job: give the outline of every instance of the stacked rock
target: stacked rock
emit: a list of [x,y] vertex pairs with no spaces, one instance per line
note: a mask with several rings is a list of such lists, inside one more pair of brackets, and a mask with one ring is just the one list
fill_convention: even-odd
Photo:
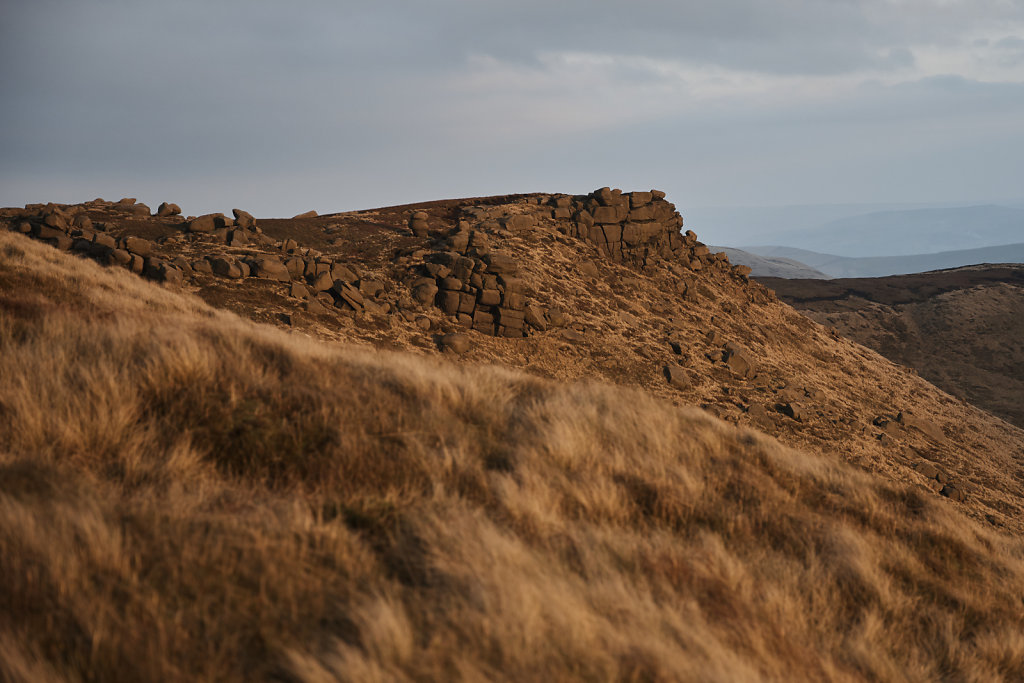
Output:
[[430,228],[429,223],[429,215],[424,211],[416,211],[411,214],[408,224],[410,229],[415,236],[420,237],[428,237]]
[[674,205],[665,200],[665,193],[657,190],[626,193],[606,187],[584,196],[554,196],[550,200],[552,218],[567,221],[567,232],[592,244],[612,260],[644,266],[652,255],[667,257],[677,255],[684,246],[679,231],[684,222]]

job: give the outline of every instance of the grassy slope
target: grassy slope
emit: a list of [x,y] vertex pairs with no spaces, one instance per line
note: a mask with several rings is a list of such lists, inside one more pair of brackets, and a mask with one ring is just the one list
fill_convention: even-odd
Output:
[[942,501],[659,400],[637,391],[602,384],[557,384],[508,371],[323,345],[244,321],[123,273],[97,267],[16,235],[0,235],[0,576],[0,676],[16,680],[215,680],[568,679],[675,680],[1017,678],[1024,676],[1024,547],[1017,539],[982,528]]

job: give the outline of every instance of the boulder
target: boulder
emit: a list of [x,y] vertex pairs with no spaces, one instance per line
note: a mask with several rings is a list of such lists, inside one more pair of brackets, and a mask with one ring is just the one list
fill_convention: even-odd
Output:
[[945,437],[941,429],[929,420],[921,416],[916,414],[912,411],[907,410],[900,412],[897,416],[897,421],[906,427],[915,429],[926,435],[936,441],[941,442],[945,442]]
[[524,312],[524,322],[528,325],[542,332],[547,330],[547,325],[543,311],[540,307],[531,304],[525,307]]
[[645,206],[651,202],[653,198],[653,194],[650,192],[645,192],[635,191],[629,194],[631,208],[637,208]]
[[502,223],[505,228],[515,231],[525,230],[534,227],[536,224],[536,220],[533,216],[522,214],[505,217],[502,222]]
[[227,244],[230,246],[245,246],[249,245],[250,241],[248,232],[243,229],[235,229],[228,234]]
[[130,236],[124,239],[124,248],[128,251],[144,257],[152,255],[154,246],[151,241],[141,238]]
[[219,214],[205,214],[191,220],[188,224],[188,232],[195,233],[212,233],[218,227],[216,219]]
[[253,275],[258,278],[286,282],[291,279],[290,274],[286,266],[277,257],[257,257],[251,264]]
[[671,363],[663,367],[663,372],[669,384],[674,387],[680,389],[689,389],[692,385],[692,381],[688,371],[679,364]]
[[221,277],[236,279],[243,277],[240,265],[233,259],[221,257],[212,257],[208,259],[212,273]]
[[439,290],[437,286],[432,282],[428,283],[422,283],[416,286],[413,290],[413,297],[419,304],[428,305],[434,301]]
[[236,209],[232,209],[232,213],[235,219],[235,222],[238,227],[244,229],[249,229],[255,226],[256,222],[252,214],[240,209],[234,208]]
[[588,277],[597,278],[599,275],[599,270],[597,264],[591,260],[580,261],[577,267],[581,274]]
[[306,286],[298,282],[291,282],[289,290],[289,296],[300,299],[306,299],[310,297],[310,291]]
[[507,275],[514,275],[518,270],[518,264],[514,258],[506,254],[496,252],[490,254],[484,259],[487,264],[487,272],[494,274]]
[[339,280],[350,283],[354,282],[358,279],[358,275],[353,270],[340,263],[333,263],[330,267],[329,271],[333,280]]
[[158,207],[157,216],[164,217],[178,215],[182,214],[179,206],[173,203],[164,202]]
[[731,370],[737,375],[746,379],[752,378],[756,373],[756,367],[751,355],[747,350],[735,342],[731,341],[725,344],[725,353],[724,360]]
[[468,335],[460,333],[450,333],[442,336],[440,342],[440,346],[442,350],[461,355],[469,351],[471,345],[471,341]]
[[313,291],[318,292],[330,290],[334,285],[336,278],[332,277],[332,274],[328,272],[321,272],[313,278],[311,285]]

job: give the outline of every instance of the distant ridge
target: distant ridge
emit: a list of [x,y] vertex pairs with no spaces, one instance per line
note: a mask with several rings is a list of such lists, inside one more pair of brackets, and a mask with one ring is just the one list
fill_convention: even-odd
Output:
[[[766,259],[788,259],[802,263],[831,277],[881,277],[947,269],[986,263],[1024,263],[1024,242],[982,248],[903,256],[865,257],[845,257],[786,246],[745,246],[741,250]],[[730,259],[737,263],[749,264],[730,254]],[[794,277],[786,275],[771,275],[775,277]]]
[[724,251],[732,263],[751,267],[751,277],[774,277],[790,279],[829,279],[829,275],[795,259],[783,257],[762,256],[736,248],[715,246],[709,248],[715,252]]

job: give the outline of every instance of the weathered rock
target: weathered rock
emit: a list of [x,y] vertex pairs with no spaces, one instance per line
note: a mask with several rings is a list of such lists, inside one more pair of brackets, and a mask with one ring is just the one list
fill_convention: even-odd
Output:
[[490,254],[484,259],[487,264],[487,270],[489,273],[505,275],[514,275],[518,270],[518,263],[510,256],[506,254],[496,252]]
[[334,283],[331,291],[335,292],[341,301],[345,302],[353,309],[357,311],[364,309],[364,298],[358,290],[350,284],[339,280]]
[[331,289],[333,287],[336,280],[331,273],[324,271],[326,272],[321,272],[312,279],[311,288],[316,292],[326,291]]
[[547,330],[547,324],[543,310],[539,307],[531,304],[525,307],[524,312],[524,322],[531,327],[542,332]]
[[689,389],[692,385],[692,381],[689,372],[679,364],[671,363],[663,367],[664,374],[669,384],[674,387],[680,389]]
[[195,218],[188,223],[188,231],[194,233],[212,233],[218,227],[216,219],[218,214],[207,214]]
[[502,296],[498,290],[494,289],[484,289],[479,291],[478,298],[478,304],[486,306],[495,306],[500,304]]
[[515,215],[504,218],[502,223],[505,228],[514,231],[519,231],[528,229],[534,227],[536,224],[536,220],[533,216],[521,214],[519,215]]
[[413,290],[413,297],[419,304],[427,305],[433,302],[439,290],[437,286],[432,282],[428,283],[422,283],[416,286]]
[[213,274],[232,279],[240,279],[243,275],[240,266],[235,260],[223,257],[213,257],[208,259]]
[[291,279],[290,273],[285,265],[277,257],[257,257],[250,266],[253,270],[253,275],[258,278],[286,282]]
[[310,291],[304,284],[297,282],[291,282],[289,289],[289,296],[300,299],[306,299],[310,297]]
[[160,282],[174,286],[181,286],[183,282],[183,276],[182,272],[166,261],[155,259],[147,259],[143,272],[145,276]]
[[235,229],[230,232],[227,240],[228,246],[246,246],[250,244],[249,233],[244,229]]
[[735,342],[731,341],[725,344],[725,362],[736,375],[748,379],[753,377],[756,373],[756,367],[751,355],[747,350]]
[[439,282],[439,286],[441,290],[459,291],[463,288],[464,284],[462,281],[453,277],[446,277]]
[[348,283],[352,283],[358,280],[358,274],[343,264],[339,263],[335,263],[331,265],[329,271],[334,281],[340,280]]
[[966,494],[964,490],[955,484],[951,483],[947,483],[942,488],[939,493],[944,496],[959,502],[966,500]]
[[555,307],[548,310],[545,316],[548,323],[551,327],[560,328],[564,327],[568,322],[566,315],[560,308]]
[[597,264],[591,260],[580,261],[577,267],[581,274],[587,277],[597,278],[599,275],[599,270]]
[[471,341],[468,335],[460,333],[450,333],[442,336],[440,342],[440,346],[443,351],[448,351],[460,355],[468,352],[471,346]]
[[158,207],[157,216],[164,217],[178,215],[182,214],[179,206],[173,203],[164,202]]
[[236,209],[232,209],[232,213],[235,219],[235,222],[238,227],[244,229],[252,229],[256,224],[255,218],[249,213],[243,210],[235,208]]
[[191,265],[193,272],[209,274],[213,274],[213,270],[209,261],[205,259],[198,259],[200,260],[193,261]]
[[137,237],[129,236],[124,239],[124,248],[128,251],[144,257],[149,256],[153,253],[154,246],[151,241]]
[[800,404],[794,401],[788,401],[790,402],[781,403],[776,406],[777,411],[797,421],[803,421],[805,410]]

